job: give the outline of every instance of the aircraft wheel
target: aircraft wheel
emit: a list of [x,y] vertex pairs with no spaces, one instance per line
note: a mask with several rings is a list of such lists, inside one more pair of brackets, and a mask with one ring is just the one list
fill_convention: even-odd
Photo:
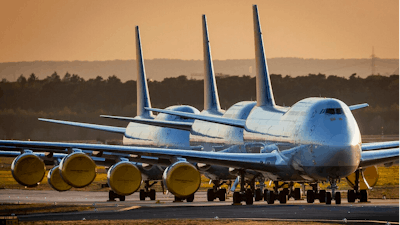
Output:
[[297,200],[301,200],[301,192],[300,188],[295,188],[294,191],[294,199]]
[[262,200],[262,193],[261,188],[260,190],[259,188],[255,190],[255,201],[259,201]]
[[146,194],[144,190],[142,189],[141,189],[139,194],[140,196],[139,197],[141,201],[144,201],[146,197]]
[[331,204],[332,197],[330,192],[326,192],[325,197],[325,202],[328,206],[329,205]]
[[125,196],[119,196],[120,201],[125,201]]
[[354,190],[348,190],[347,195],[347,199],[349,203],[354,203],[356,198],[356,194]]
[[241,196],[239,192],[234,192],[233,195],[233,203],[240,203],[241,201]]
[[155,189],[150,189],[149,195],[150,199],[151,200],[155,200],[156,196],[156,192]]
[[186,201],[189,202],[193,202],[194,200],[194,193],[192,194],[186,198]]
[[174,196],[174,202],[182,202],[182,200],[185,200],[176,196]]
[[335,195],[335,203],[337,204],[341,204],[341,193],[340,192],[336,192]]
[[217,194],[218,194],[219,201],[225,201],[226,197],[226,189],[222,189],[218,190]]
[[251,190],[249,188],[247,191],[246,189],[245,195],[246,201],[246,205],[252,205],[254,201],[253,196],[253,194]]
[[111,189],[109,192],[109,201],[115,201],[115,195],[113,191]]
[[215,198],[214,194],[214,190],[212,189],[208,189],[207,192],[207,200],[209,201],[213,201]]
[[307,193],[307,203],[314,203],[314,191],[312,190],[308,190]]
[[324,203],[325,202],[325,198],[326,192],[325,190],[321,190],[320,189],[319,194],[318,198],[319,196],[319,201],[320,203]]
[[274,204],[275,198],[275,193],[272,191],[266,190],[267,192],[265,195],[265,202],[266,200],[268,204]]
[[279,198],[280,204],[286,204],[287,200],[287,198],[286,191],[281,191],[279,194]]
[[361,197],[360,195],[360,202],[367,202],[368,201],[368,197],[367,190],[361,190],[360,193]]

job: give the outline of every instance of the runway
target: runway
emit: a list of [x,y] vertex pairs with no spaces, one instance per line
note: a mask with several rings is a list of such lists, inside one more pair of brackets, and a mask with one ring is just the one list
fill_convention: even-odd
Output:
[[73,204],[90,205],[94,207],[91,211],[64,213],[53,213],[22,215],[18,216],[20,221],[30,221],[47,220],[51,221],[70,220],[94,220],[137,219],[217,219],[229,218],[230,219],[285,220],[328,221],[341,221],[354,222],[359,221],[370,222],[374,222],[378,221],[383,222],[389,221],[393,224],[399,222],[399,199],[392,200],[374,199],[367,203],[348,203],[344,198],[341,205],[328,205],[321,203],[307,204],[305,200],[295,201],[290,199],[286,204],[282,205],[277,202],[273,205],[268,205],[265,201],[256,202],[252,205],[232,205],[232,201],[230,197],[226,202],[215,201],[211,202],[206,201],[206,192],[198,192],[195,196],[195,201],[191,203],[183,202],[173,203],[173,194],[165,195],[157,193],[157,201],[139,201],[138,193],[128,196],[124,202],[117,201],[111,202],[107,202],[108,196],[108,192],[94,192],[72,191],[64,192],[50,191],[20,190],[2,189],[0,192],[0,203],[47,203],[65,205]]

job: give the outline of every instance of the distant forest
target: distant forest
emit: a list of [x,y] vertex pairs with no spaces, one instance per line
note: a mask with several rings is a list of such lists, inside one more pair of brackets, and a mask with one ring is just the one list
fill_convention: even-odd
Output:
[[[37,121],[39,117],[101,124],[125,127],[128,123],[101,118],[100,114],[127,116],[133,117],[136,113],[136,81],[130,80],[123,83],[115,74],[105,79],[99,76],[94,79],[85,80],[78,75],[66,73],[62,77],[55,72],[41,81],[33,72],[29,77],[20,76],[16,82],[9,82],[4,79],[0,82],[0,139],[23,139],[57,141],[84,140],[91,140],[122,139],[120,135]],[[354,74],[347,78],[330,75],[316,74],[295,77],[276,75],[272,74],[271,78],[276,104],[290,106],[303,98],[312,97],[330,97],[339,99],[349,105],[364,103],[369,103],[369,107],[353,111],[362,134],[399,134],[399,75],[384,76],[374,75],[362,78]],[[192,105],[201,111],[203,107],[203,80],[189,79],[184,75],[174,78],[166,78],[161,81],[148,81],[150,95],[153,107],[162,108],[178,104]],[[255,89],[256,81],[254,77],[246,76],[218,76],[217,83],[221,106],[224,110],[237,102],[247,100],[256,100],[256,94]]]

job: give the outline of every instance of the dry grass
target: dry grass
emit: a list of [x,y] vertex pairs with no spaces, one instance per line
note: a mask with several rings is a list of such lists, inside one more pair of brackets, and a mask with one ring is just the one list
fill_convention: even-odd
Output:
[[[97,220],[75,221],[56,221],[57,224],[67,225],[76,224],[88,224],[111,225],[126,225],[124,224],[134,225],[141,224],[152,225],[156,224],[161,225],[210,225],[219,225],[223,224],[230,225],[283,225],[295,224],[304,225],[330,225],[343,224],[341,223],[331,223],[309,222],[299,222],[277,221],[262,221],[240,220],[227,220],[223,219],[219,220],[191,220],[187,219],[183,220],[171,219],[166,220]],[[54,221],[36,221],[34,222],[21,222],[18,224],[25,225],[47,225],[54,224]]]
[[57,205],[41,203],[29,204],[8,204],[2,203],[0,206],[0,216],[8,216],[13,214],[18,215],[23,215],[37,213],[46,213],[65,212],[82,211],[91,209],[94,207],[89,206],[85,206],[79,205],[81,206],[61,205]]

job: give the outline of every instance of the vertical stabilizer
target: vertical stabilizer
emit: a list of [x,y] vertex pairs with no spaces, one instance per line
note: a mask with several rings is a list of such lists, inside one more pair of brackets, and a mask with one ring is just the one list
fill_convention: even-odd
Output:
[[256,78],[257,106],[275,106],[275,104],[270,78],[268,71],[267,63],[265,55],[264,48],[262,33],[258,14],[258,10],[257,5],[253,5],[254,34],[255,42],[255,48],[256,70]]
[[152,118],[153,116],[152,112],[145,110],[144,107],[148,107],[151,108],[151,106],[148,88],[147,83],[143,56],[142,52],[140,34],[139,28],[140,27],[136,26],[136,50],[137,72],[137,116],[139,116],[147,118]]
[[211,54],[211,50],[210,46],[208,33],[207,20],[205,15],[202,16],[203,30],[203,43],[204,65],[204,110],[218,113],[221,111],[220,108],[219,98],[217,90],[215,76],[214,71]]

